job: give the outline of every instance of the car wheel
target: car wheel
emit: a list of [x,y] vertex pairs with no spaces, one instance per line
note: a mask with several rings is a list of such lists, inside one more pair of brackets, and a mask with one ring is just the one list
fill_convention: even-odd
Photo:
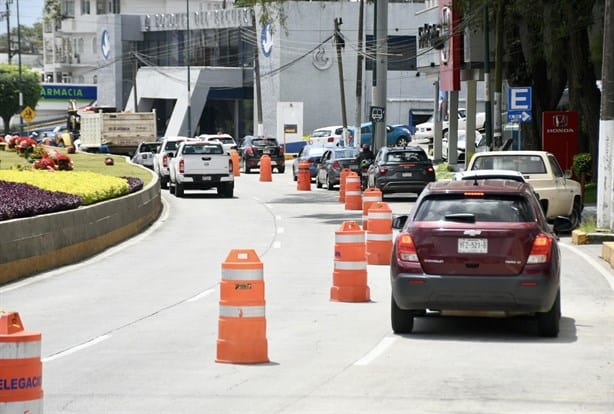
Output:
[[179,198],[184,196],[184,187],[182,183],[178,182],[177,181],[175,188],[175,196]]
[[409,333],[413,330],[414,320],[414,315],[412,311],[400,309],[396,303],[393,296],[391,296],[391,323],[393,332],[397,334],[405,334]]
[[160,176],[160,185],[162,189],[167,189],[168,187],[168,183],[169,181],[167,177]]
[[397,139],[396,144],[398,146],[404,147],[409,145],[410,141],[408,137],[402,136]]
[[315,179],[316,185],[317,188],[321,188],[323,187],[323,183],[321,182],[319,178],[319,175],[320,174],[316,175]]
[[334,185],[331,180],[329,175],[327,175],[326,184],[327,182],[327,189],[330,191],[334,190]]
[[278,165],[277,170],[279,174],[283,174],[285,171],[285,166],[279,166]]
[[294,182],[298,181],[297,173],[294,167],[293,168],[293,181],[296,181]]
[[538,327],[538,332],[540,336],[545,337],[557,337],[559,332],[559,328],[561,315],[560,290],[557,293],[556,298],[550,310],[543,313],[539,313],[536,315]]
[[175,187],[172,182],[169,182],[169,190],[170,194],[175,194]]
[[243,165],[243,169],[245,174],[249,174],[250,172],[250,168],[249,168],[246,160],[244,158]]
[[220,197],[228,198],[232,198],[233,197],[234,187],[234,183],[232,183],[226,182],[228,183],[224,183],[217,187],[217,192]]
[[575,199],[574,202],[571,217],[570,215],[571,226],[571,230],[577,228],[580,224],[582,216],[582,205],[579,199]]

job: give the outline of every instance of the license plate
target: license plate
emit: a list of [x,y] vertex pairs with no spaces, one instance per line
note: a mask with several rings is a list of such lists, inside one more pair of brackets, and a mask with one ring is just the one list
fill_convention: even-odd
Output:
[[201,177],[202,181],[210,181],[211,179],[211,177],[209,176],[203,176]]
[[263,150],[263,153],[266,154],[270,154],[271,152],[271,150],[267,149]]
[[478,254],[488,253],[488,239],[466,238],[459,238],[458,241],[458,253],[480,253]]
[[405,177],[412,177],[413,173],[412,175],[412,172],[406,172],[402,173],[402,176]]

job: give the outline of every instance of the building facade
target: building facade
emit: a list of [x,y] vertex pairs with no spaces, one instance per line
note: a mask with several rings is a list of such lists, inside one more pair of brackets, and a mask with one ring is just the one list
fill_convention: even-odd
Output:
[[[362,122],[367,121],[373,93],[373,70],[375,66],[374,5],[365,3],[362,52],[358,41],[360,2],[286,2],[282,4],[284,19],[261,22],[261,9],[236,8],[225,1],[61,0],[62,15],[46,16],[44,37],[44,80],[53,83],[94,84],[98,86],[97,104],[122,110],[157,111],[159,120],[158,129],[163,135],[193,135],[223,130],[237,137],[256,132],[260,120],[265,135],[277,136],[284,121],[279,111],[280,103],[299,103],[303,111],[297,135],[308,134],[314,129],[327,125],[340,125],[343,117],[341,90],[345,92],[345,114],[349,125],[354,125],[358,114]],[[427,22],[437,22],[436,1],[407,1],[401,3],[389,2],[388,37],[388,63],[386,117],[388,123],[409,123],[409,110],[432,111],[434,99],[432,65],[419,68],[418,30]],[[343,44],[340,63],[336,56],[335,21],[342,20],[339,30]],[[256,75],[258,71],[263,119],[259,119]],[[359,53],[362,57],[361,87],[357,87]]]

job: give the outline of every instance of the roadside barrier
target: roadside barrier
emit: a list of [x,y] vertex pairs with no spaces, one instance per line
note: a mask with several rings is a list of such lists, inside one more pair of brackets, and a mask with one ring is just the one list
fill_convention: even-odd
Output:
[[346,178],[345,183],[345,210],[362,210],[362,197],[361,182],[360,178],[357,173],[353,172],[349,172]]
[[368,226],[366,247],[368,264],[383,265],[389,265],[391,262],[391,257],[393,244],[392,219],[392,211],[388,204],[383,202],[374,202],[368,210]]
[[345,195],[346,179],[348,175],[351,171],[349,168],[343,168],[340,174],[339,195],[338,201],[344,203],[345,201]]
[[236,176],[240,176],[240,161],[239,156],[237,151],[233,149],[233,150],[230,151],[231,158],[233,170],[233,175]]
[[365,244],[365,233],[357,222],[353,221],[345,221],[335,233],[335,242],[333,282],[330,292],[330,297],[331,301],[349,302],[366,302],[370,301],[370,289],[367,284],[367,268]]
[[298,166],[297,185],[297,191],[311,191],[311,184],[310,163],[307,161],[300,161]]
[[42,365],[40,357],[41,351],[41,333],[25,331],[18,312],[7,312],[0,315],[0,413],[5,414],[43,414]]
[[263,270],[263,265],[254,250],[246,249],[237,249],[230,252],[222,265],[222,279],[220,287],[220,303],[218,330],[217,353],[216,362],[225,363],[262,363],[269,362],[268,355],[268,345],[266,337],[266,327]]
[[259,178],[261,182],[272,182],[272,164],[270,156],[265,154],[260,157],[260,167],[259,165],[260,174]]
[[373,203],[382,201],[382,192],[377,188],[368,188],[363,192],[362,199],[362,212],[363,210],[362,219],[362,227],[364,231],[368,230],[368,210]]

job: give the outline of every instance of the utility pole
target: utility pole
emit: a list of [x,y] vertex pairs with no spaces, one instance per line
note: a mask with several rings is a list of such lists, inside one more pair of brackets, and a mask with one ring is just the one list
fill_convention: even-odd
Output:
[[137,86],[137,81],[138,63],[136,51],[134,49],[136,48],[136,44],[134,44],[132,53],[134,61],[133,70],[133,81],[134,97],[133,95],[134,101],[134,112],[137,113],[138,111],[138,107]]
[[192,127],[191,94],[191,70],[190,66],[191,54],[190,27],[190,21],[189,0],[186,0],[186,24],[187,46],[187,137],[192,137]]
[[388,54],[387,47],[388,15],[388,0],[377,0],[375,6],[375,23],[374,27],[375,33],[376,59],[374,77],[373,100],[373,106],[383,108],[382,112],[383,116],[379,122],[373,122],[373,136],[372,149],[374,153],[387,144],[386,127],[386,101]]
[[257,120],[257,124],[256,135],[260,136],[264,135],[263,124],[263,110],[262,105],[261,86],[260,79],[259,56],[259,44],[256,26],[255,12],[252,10],[252,16],[254,32],[254,46],[255,44],[254,53],[254,70],[256,93]]
[[340,32],[340,25],[343,23],[341,18],[334,18],[335,42],[336,48],[338,67],[338,72],[340,87],[340,93],[343,132],[344,145],[347,141],[347,123],[346,106],[344,85],[343,70],[341,49],[344,48],[345,44],[344,40]]
[[497,145],[497,143],[493,143],[492,124],[492,115],[490,86],[490,61],[489,28],[489,18],[488,3],[485,3],[483,15],[484,25],[484,80],[485,84],[484,88],[485,98],[485,125],[486,141],[491,148]]
[[503,143],[502,136],[501,113],[502,115],[502,76],[503,44],[503,32],[504,24],[503,20],[504,12],[503,14],[504,8],[503,0],[498,0],[497,4],[496,21],[496,36],[495,69],[494,102],[494,118],[493,135],[495,142]]
[[7,29],[7,50],[8,64],[10,65],[12,62],[12,53],[11,46],[10,25],[10,4],[12,4],[12,0],[6,0],[5,4],[6,6],[6,10],[3,17],[6,17]]
[[602,82],[599,137],[599,146],[598,150],[599,156],[598,164],[600,172],[598,177],[597,194],[597,227],[614,230],[614,218],[613,214],[614,200],[614,186],[612,182],[614,175],[613,157],[614,143],[614,47],[612,42],[606,40],[614,38],[614,0],[605,0],[604,13],[604,19],[602,65]]
[[362,103],[362,88],[363,64],[364,56],[363,58],[364,49],[363,42],[364,12],[364,0],[360,0],[358,30],[358,42],[357,65],[356,92],[355,124],[354,139],[354,147],[360,147],[361,143]]

